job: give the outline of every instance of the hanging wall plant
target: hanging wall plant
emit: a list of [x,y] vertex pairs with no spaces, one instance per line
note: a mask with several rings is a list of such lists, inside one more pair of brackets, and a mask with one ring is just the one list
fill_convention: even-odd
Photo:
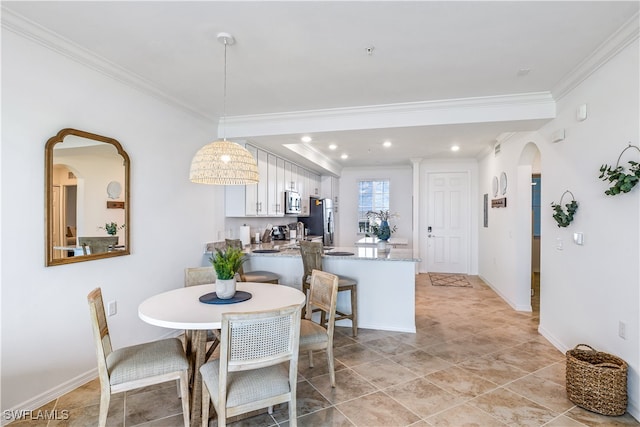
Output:
[[[554,212],[553,217],[556,221],[558,223],[558,227],[566,227],[573,221],[575,212],[577,211],[578,205],[574,198],[573,194],[568,190],[562,194],[559,204],[551,203],[551,206]],[[570,194],[572,198],[572,202],[568,203],[563,206],[562,201],[566,194]]]
[[628,160],[629,166],[627,170],[619,164],[622,156],[625,151],[631,148],[635,148],[636,150],[640,151],[639,147],[629,144],[621,153],[615,167],[610,166],[605,164],[601,166],[599,178],[604,181],[608,181],[611,185],[609,189],[605,191],[605,195],[616,195],[622,193],[627,193],[633,189],[640,179],[640,165],[637,161]]

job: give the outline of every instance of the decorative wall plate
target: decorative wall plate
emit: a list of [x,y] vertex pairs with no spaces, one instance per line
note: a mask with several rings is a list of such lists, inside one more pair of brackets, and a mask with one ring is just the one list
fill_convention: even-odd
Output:
[[494,176],[492,180],[492,191],[493,197],[497,197],[499,188],[498,176]]
[[116,181],[110,181],[107,187],[107,193],[109,198],[111,199],[115,199],[119,198],[122,190],[122,187],[120,183]]
[[500,191],[502,195],[505,195],[507,190],[507,176],[505,172],[502,172],[500,176]]

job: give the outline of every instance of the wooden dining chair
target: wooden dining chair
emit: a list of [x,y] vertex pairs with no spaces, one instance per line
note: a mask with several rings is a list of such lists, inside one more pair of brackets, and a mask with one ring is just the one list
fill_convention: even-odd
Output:
[[[300,249],[303,265],[303,276],[301,282],[302,291],[307,295],[310,287],[311,274],[314,269],[323,271],[322,263],[323,245],[321,242],[316,242],[300,241]],[[342,276],[338,276],[339,279],[338,292],[344,292],[348,291],[350,293],[351,313],[345,313],[336,309],[336,321],[347,319],[352,321],[352,336],[357,337],[358,322],[357,313],[357,281],[353,279]],[[306,314],[306,310],[302,312]]]
[[189,384],[188,373],[189,365],[181,342],[176,338],[172,338],[125,347],[116,350],[112,349],[110,336],[106,319],[102,295],[99,287],[88,294],[88,300],[96,350],[101,391],[99,414],[99,426],[104,427],[106,424],[111,394],[117,393],[178,379],[179,385],[179,392],[182,402],[183,420],[185,427],[189,427]]
[[[250,282],[267,283],[279,284],[279,280],[280,276],[278,274],[268,271],[256,271],[244,272],[242,265],[237,273],[240,275],[240,281],[246,282]],[[242,243],[240,239],[225,239],[227,246],[242,249]]]
[[300,325],[300,306],[295,305],[276,310],[247,313],[226,313],[222,315],[220,358],[204,364],[200,369],[203,382],[202,393],[202,427],[208,427],[209,401],[213,403],[218,418],[217,423],[218,427],[225,427],[227,418],[286,402],[288,402],[290,426],[296,427],[296,391]]
[[[313,270],[311,275],[309,295],[306,303],[305,318],[301,320],[299,345],[301,351],[308,351],[310,367],[313,367],[313,350],[326,350],[331,386],[335,388],[335,372],[333,352],[333,340],[339,279],[337,275],[317,270]],[[322,311],[319,324],[313,321],[312,315],[315,309]]]

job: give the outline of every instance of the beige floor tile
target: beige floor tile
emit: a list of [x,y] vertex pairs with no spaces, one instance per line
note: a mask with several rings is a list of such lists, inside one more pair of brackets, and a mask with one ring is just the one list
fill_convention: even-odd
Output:
[[126,425],[134,425],[182,413],[181,399],[178,397],[177,390],[175,386],[157,389],[143,393],[129,394],[126,395],[126,410],[125,421]]
[[384,355],[388,356],[397,355],[418,349],[413,345],[409,344],[402,340],[389,335],[388,337],[381,338],[363,343],[364,346]]
[[334,358],[346,366],[351,368],[358,365],[374,361],[383,358],[382,354],[371,349],[362,344],[359,343],[334,349]]
[[533,375],[542,378],[552,381],[564,387],[566,383],[566,364],[563,360],[562,362],[557,362],[551,365],[534,372]]
[[336,387],[331,387],[329,375],[325,375],[312,378],[309,381],[313,387],[319,391],[327,400],[334,404],[343,402],[377,391],[377,388],[355,372],[349,369],[336,372]]
[[[78,407],[69,410],[69,417],[65,420],[52,420],[48,425],[54,427],[82,427],[98,425],[99,411],[99,405],[90,405],[92,406]],[[120,427],[125,425],[124,408],[124,399],[118,399],[110,402],[106,425],[109,427]]]
[[359,374],[380,389],[396,385],[409,381],[418,377],[416,373],[389,359],[382,359],[377,361],[368,363],[354,367],[353,370]]
[[[70,409],[87,406],[99,404],[100,400],[100,385],[98,379],[95,379],[62,396],[58,399],[57,406],[60,409]],[[112,396],[112,400],[120,398],[124,398],[122,394],[117,394]]]
[[469,372],[457,367],[452,367],[428,375],[426,378],[434,384],[454,395],[469,399],[499,387],[496,384],[469,373]]
[[437,414],[428,418],[427,421],[430,425],[437,427],[506,427],[506,424],[475,407],[467,404],[463,404]]
[[547,423],[544,427],[587,427],[586,425],[581,423],[566,416],[562,415]]
[[[355,425],[347,419],[339,410],[334,407],[330,407],[304,416],[298,418],[298,426],[329,427],[350,427]],[[289,425],[288,422],[279,425],[284,427]]]
[[[297,418],[330,407],[331,403],[317,390],[307,381],[302,381],[297,383],[296,404]],[[288,408],[288,404],[284,404],[274,410],[272,416],[279,424],[289,419]]]
[[468,360],[458,365],[461,368],[480,377],[496,384],[501,385],[508,383],[524,376],[528,373],[501,360],[494,358],[493,355],[486,356]]
[[[298,364],[298,371],[299,377],[306,378],[311,378],[322,375],[328,374],[328,363],[326,351],[315,351],[313,354],[313,359],[314,367],[309,367],[309,359],[308,352],[299,353]],[[337,361],[334,355],[334,367],[335,371],[346,369],[348,368],[338,360]]]
[[515,392],[535,402],[552,410],[557,413],[561,413],[573,407],[575,405],[568,399],[565,387],[554,382],[533,375],[529,375],[506,385],[505,388]]
[[544,407],[513,392],[501,388],[482,395],[469,401],[469,404],[478,408],[510,426],[540,426],[550,421],[559,415]]
[[421,420],[418,416],[410,411],[388,395],[383,392],[379,392],[370,394],[345,403],[336,405],[337,408],[343,413],[357,426],[369,427],[370,426],[407,426]]
[[524,344],[499,351],[493,354],[495,358],[530,373],[539,370],[556,362],[560,359],[549,352],[534,352],[526,351],[522,346],[530,343],[526,343]]
[[449,393],[424,378],[418,378],[418,379],[396,386],[384,390],[389,395],[416,414],[424,418],[452,407],[463,403],[466,399]]
[[414,372],[418,375],[426,375],[453,366],[450,362],[428,353],[422,350],[417,350],[412,352],[406,353],[396,356],[390,357],[391,360]]
[[630,414],[626,413],[621,416],[607,416],[594,413],[579,407],[574,407],[563,415],[580,422],[586,425],[595,427],[598,426],[606,427],[627,426],[636,426],[640,425]]

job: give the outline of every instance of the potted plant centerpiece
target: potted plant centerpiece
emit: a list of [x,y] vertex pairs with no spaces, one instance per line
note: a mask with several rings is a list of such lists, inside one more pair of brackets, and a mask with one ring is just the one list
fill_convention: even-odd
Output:
[[367,217],[369,218],[370,226],[369,224],[370,233],[376,236],[379,240],[378,245],[378,249],[382,251],[386,251],[386,244],[392,233],[396,231],[397,227],[395,225],[391,227],[389,224],[389,219],[397,216],[397,214],[392,214],[387,210],[382,210],[378,211],[371,211],[367,212]]
[[229,247],[223,250],[216,247],[214,255],[210,259],[217,276],[215,286],[216,292],[216,296],[221,299],[228,299],[234,297],[236,290],[236,274],[239,270],[245,260],[242,250],[237,248]]

